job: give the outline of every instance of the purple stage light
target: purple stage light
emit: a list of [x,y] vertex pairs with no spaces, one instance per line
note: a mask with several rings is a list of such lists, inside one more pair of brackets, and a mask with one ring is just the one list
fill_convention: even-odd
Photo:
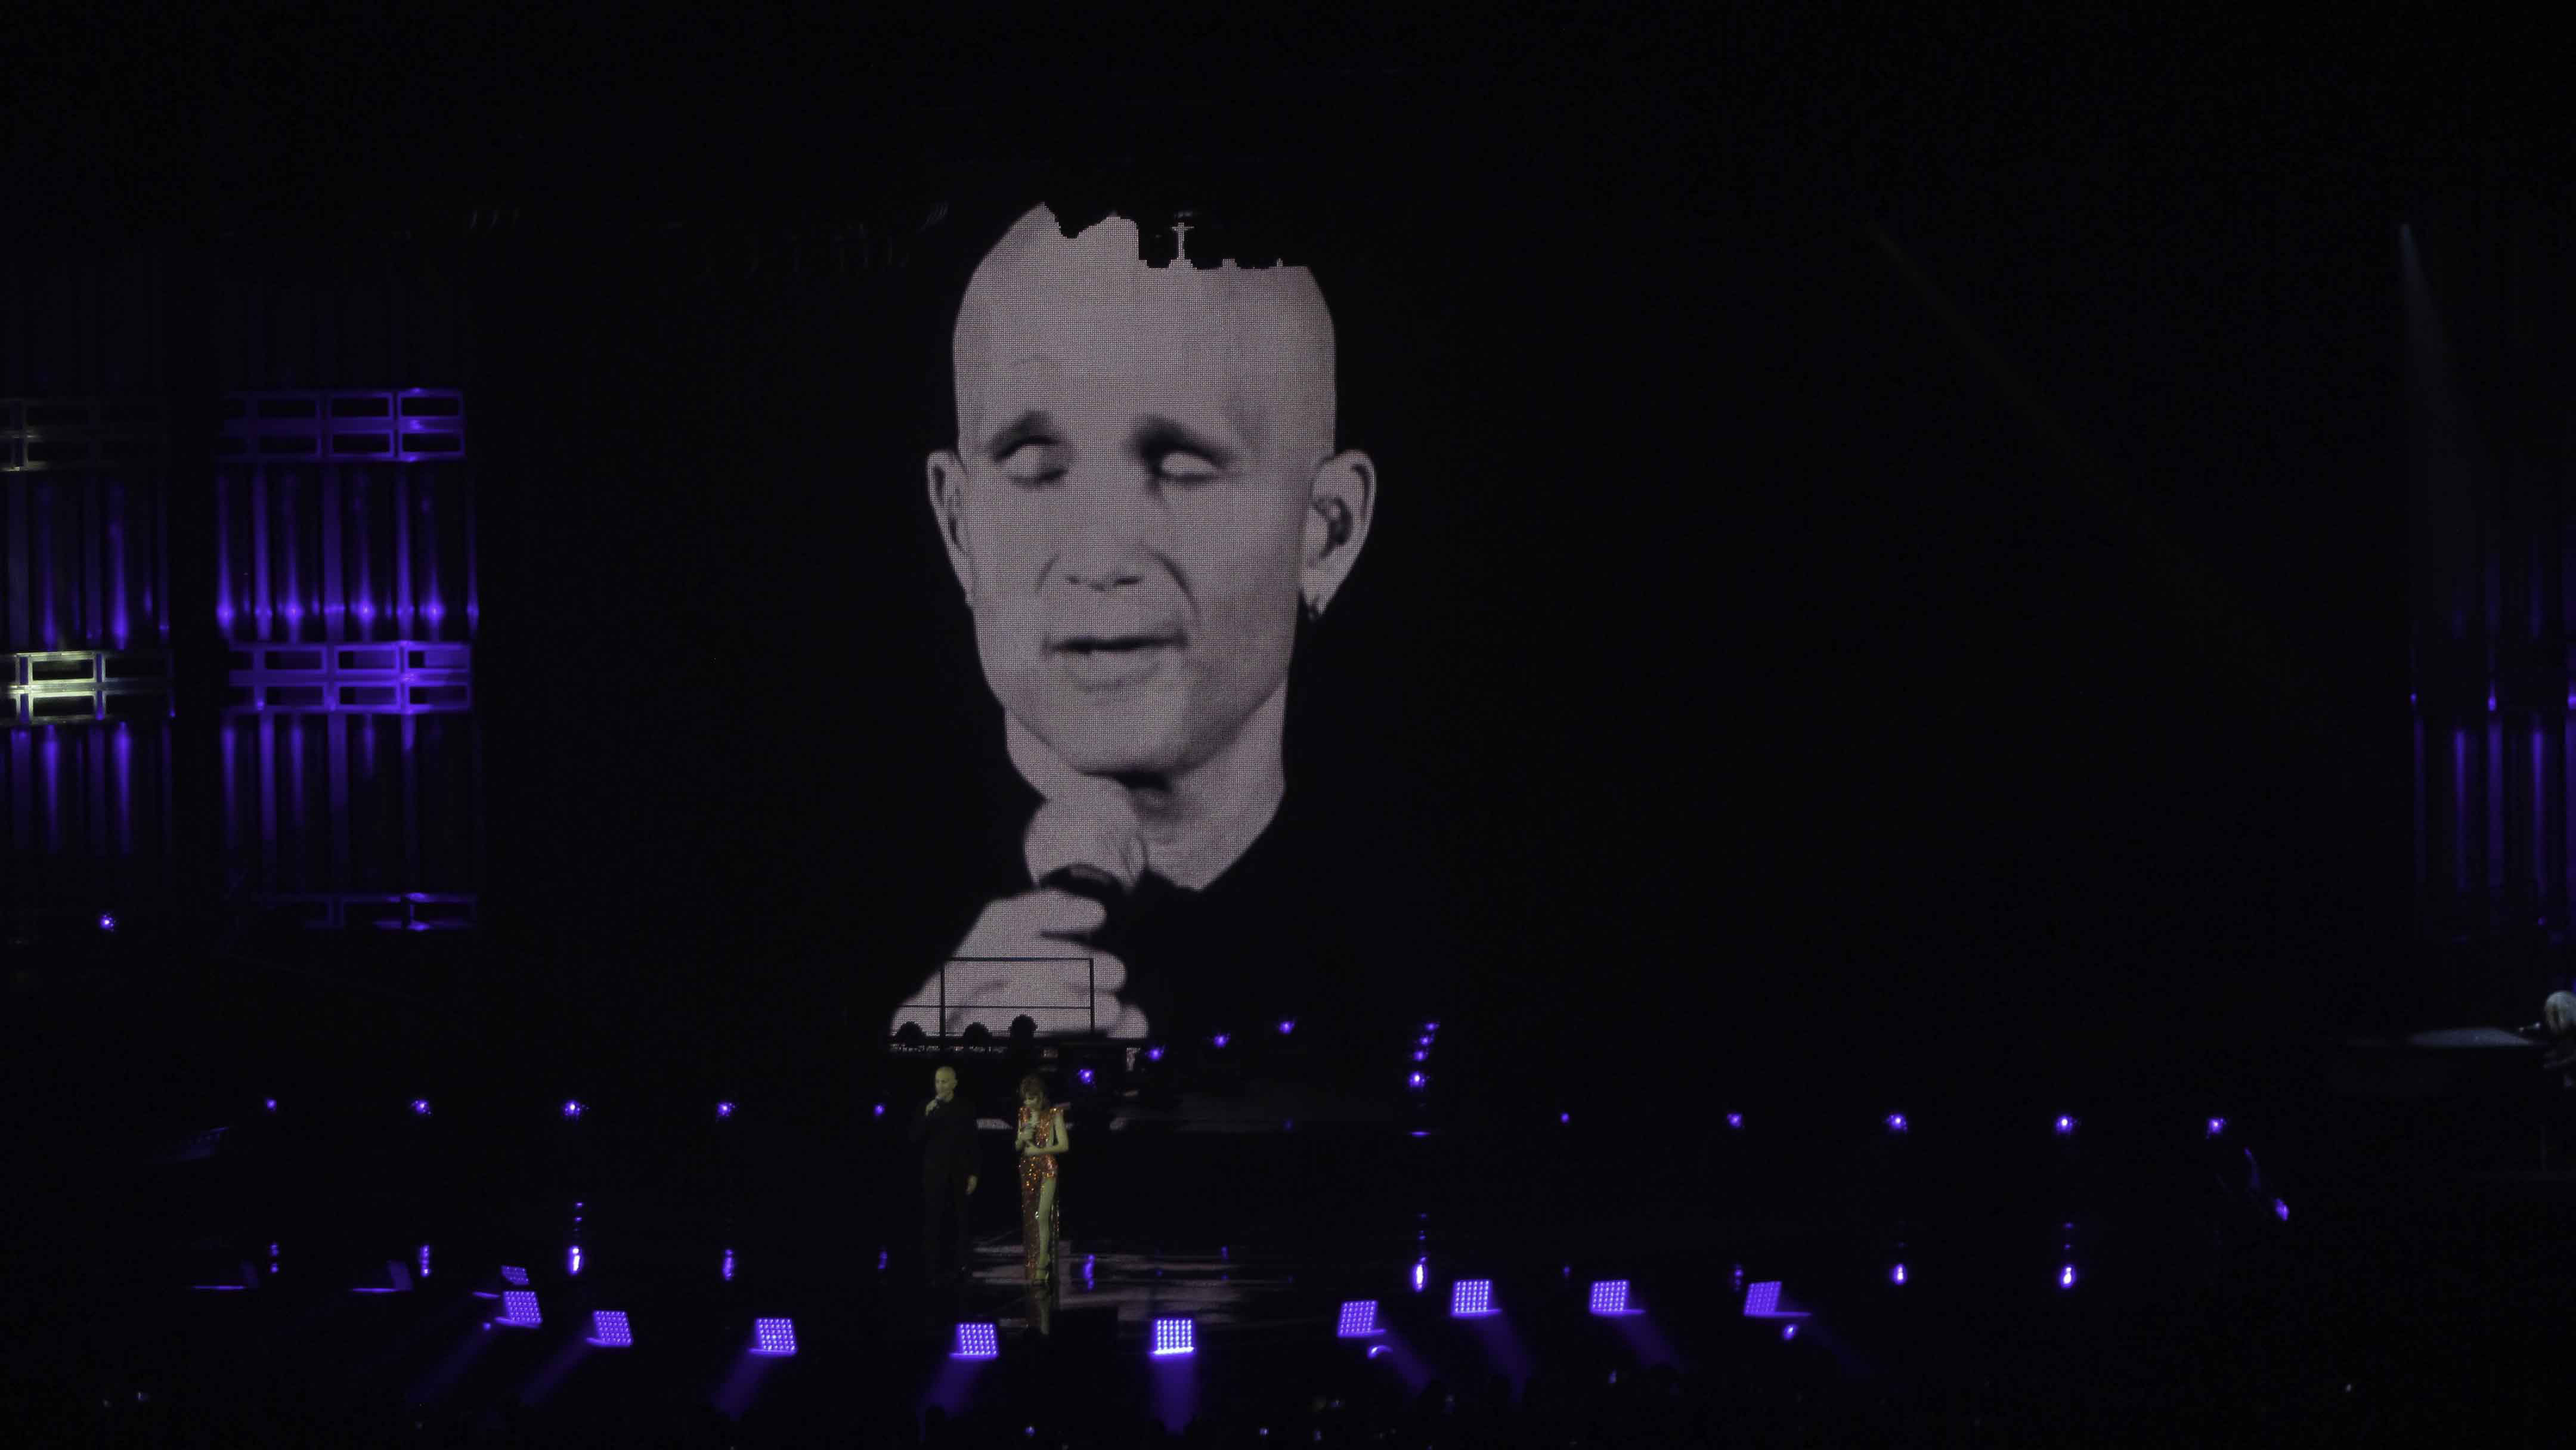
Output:
[[1390,1352],[1389,1346],[1377,1345],[1369,1348],[1366,1357],[1373,1360],[1383,1354]]
[[1489,1316],[1494,1313],[1492,1283],[1485,1280],[1462,1280],[1453,1284],[1452,1302],[1449,1313],[1454,1318]]
[[424,1244],[419,1247],[417,1256],[419,1276],[425,1279],[431,1275],[431,1245]]
[[501,1268],[501,1275],[508,1284],[525,1287],[531,1283],[527,1269],[523,1267],[506,1265]]
[[562,1109],[562,1116],[567,1119],[578,1119],[585,1110],[583,1104],[576,1100],[567,1100]]
[[1149,1061],[1159,1062],[1164,1054],[1164,1049],[1158,1045],[1148,1046],[1145,1055]]
[[2220,1135],[2224,1132],[2227,1120],[2222,1117],[2213,1117],[2206,1120],[2206,1127],[2205,1136],[2213,1138]]
[[117,918],[112,914],[103,914],[98,919],[99,929],[105,932],[114,932],[117,928]]
[[1784,1325],[1781,1336],[1784,1341],[1793,1340],[1797,1336],[1798,1327],[1795,1323]]
[[1417,1049],[1413,1052],[1412,1057],[1413,1061],[1417,1063],[1422,1063],[1427,1061],[1427,1051]]
[[1630,1281],[1600,1281],[1591,1284],[1589,1313],[1599,1316],[1617,1316],[1631,1313],[1628,1302]]
[[631,1347],[633,1342],[627,1312],[612,1310],[596,1310],[593,1314],[593,1331],[587,1342],[599,1347]]
[[755,1345],[753,1353],[778,1357],[792,1356],[798,1353],[792,1319],[782,1318],[760,1318],[755,1320]]
[[1213,1045],[1220,1049],[1228,1045],[1230,1037],[1228,1033],[1217,1033],[1212,1039]]
[[991,1323],[959,1323],[956,1327],[956,1347],[951,1357],[955,1359],[980,1360],[997,1358],[998,1354],[998,1326]]
[[1891,1272],[1891,1281],[1896,1284],[1901,1285],[1907,1282],[1907,1273],[1906,1266],[1900,1262],[1893,1266]]
[[1439,1024],[1435,1021],[1424,1023],[1424,1031],[1427,1033],[1436,1033],[1439,1029]]
[[1561,1112],[1559,1116],[1559,1121],[1561,1125],[1570,1124],[1570,1114]]
[[1727,1116],[1727,1124],[1730,1129],[1739,1130],[1743,1127],[1743,1117],[1741,1113],[1730,1112]]
[[1903,1114],[1889,1114],[1885,1120],[1889,1132],[1901,1134],[1908,1131],[1908,1122]]
[[411,1102],[410,1109],[416,1116],[425,1118],[432,1115],[432,1105],[426,1098],[417,1098]]
[[568,1276],[578,1276],[582,1268],[582,1252],[579,1245],[572,1245],[568,1251]]
[[2289,1210],[2284,1200],[2276,1198],[2273,1204],[2274,1211],[2278,1220],[2286,1222],[2289,1216]]
[[1427,1034],[1416,1039],[1418,1046],[1422,1048],[1429,1048],[1432,1044],[1433,1038]]
[[[729,1119],[735,1113],[735,1104],[730,1101],[721,1101],[716,1106],[716,1114],[719,1119]],[[879,1113],[882,1114],[882,1105],[879,1105]]]
[[1293,1019],[1283,1019],[1278,1024],[1278,1031],[1283,1036],[1292,1034],[1295,1029],[1296,1024]]
[[1082,1084],[1087,1086],[1093,1084],[1095,1077],[1094,1070],[1088,1066],[1079,1070],[1077,1074],[1078,1079]]
[[2062,1289],[2071,1289],[2075,1284],[2077,1277],[2076,1267],[2071,1264],[2062,1266],[2057,1285]]
[[1417,1071],[1409,1074],[1408,1083],[1409,1088],[1418,1090],[1425,1085],[1426,1079],[1423,1073]]
[[538,1297],[534,1292],[526,1290],[510,1290],[503,1293],[504,1312],[498,1322],[516,1327],[532,1328],[541,1326],[542,1320]]
[[1183,1356],[1195,1354],[1194,1321],[1188,1318],[1158,1318],[1152,1321],[1153,1346],[1150,1354],[1155,1357]]
[[264,1106],[266,1112],[273,1114],[277,1111],[278,1103],[274,1097],[265,1099]]
[[1425,1280],[1427,1264],[1427,1259],[1417,1261],[1412,1270],[1412,1287],[1415,1292],[1421,1292],[1425,1287]]
[[2076,1121],[2071,1115],[2060,1115],[2055,1122],[2055,1131],[2058,1136],[2070,1136],[2076,1127]]
[[722,1272],[722,1277],[725,1282],[731,1282],[735,1275],[735,1254],[732,1249],[728,1248],[723,1251]]
[[1763,1281],[1751,1285],[1747,1291],[1743,1312],[1746,1317],[1770,1317],[1776,1315],[1781,1289],[1780,1281]]
[[1337,1338],[1366,1338],[1376,1336],[1382,1332],[1378,1322],[1378,1302],[1374,1300],[1348,1301],[1341,1304],[1337,1332]]

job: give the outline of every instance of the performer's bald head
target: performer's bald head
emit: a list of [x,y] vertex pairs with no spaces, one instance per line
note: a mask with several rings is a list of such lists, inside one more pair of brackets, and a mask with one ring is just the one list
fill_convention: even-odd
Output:
[[1152,267],[1141,260],[1136,223],[1113,216],[1068,239],[1053,213],[1042,205],[1023,215],[980,264],[963,298],[952,343],[960,443],[969,447],[996,422],[990,415],[993,384],[1045,374],[1066,379],[1186,379],[1221,387],[1226,416],[1258,452],[1276,448],[1308,465],[1332,453],[1336,414],[1334,329],[1328,307],[1310,270],[1300,267]]
[[1100,778],[1178,778],[1216,759],[1272,753],[1300,602],[1319,614],[1343,582],[1365,538],[1376,490],[1375,465],[1358,450],[1335,453],[1335,332],[1319,288],[1305,268],[1146,266],[1133,222],[1110,219],[1068,240],[1049,211],[1030,211],[989,254],[969,284],[953,335],[957,445],[927,459],[928,490],[954,570],[972,609],[987,679],[1013,723],[1078,772]]

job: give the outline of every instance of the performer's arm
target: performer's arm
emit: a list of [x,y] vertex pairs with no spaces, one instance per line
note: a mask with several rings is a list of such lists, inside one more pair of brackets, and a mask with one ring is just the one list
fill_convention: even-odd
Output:
[[1069,1133],[1063,1113],[1050,1114],[1051,1137],[1047,1146],[1029,1148],[1029,1156],[1042,1156],[1061,1155],[1069,1152]]
[[910,1141],[918,1145],[925,1137],[931,1117],[936,1107],[935,1097],[922,1112],[913,1116],[909,1130]]

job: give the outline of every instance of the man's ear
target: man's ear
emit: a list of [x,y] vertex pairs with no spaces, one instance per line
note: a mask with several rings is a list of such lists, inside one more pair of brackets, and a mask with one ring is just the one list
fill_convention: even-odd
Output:
[[965,501],[966,474],[961,458],[953,451],[943,450],[930,454],[924,465],[929,498],[941,537],[957,579],[971,605],[976,589],[975,568],[966,524]]
[[1311,482],[1301,550],[1301,591],[1306,608],[1319,617],[1345,581],[1368,536],[1378,489],[1377,471],[1372,460],[1363,452],[1348,449],[1319,464]]

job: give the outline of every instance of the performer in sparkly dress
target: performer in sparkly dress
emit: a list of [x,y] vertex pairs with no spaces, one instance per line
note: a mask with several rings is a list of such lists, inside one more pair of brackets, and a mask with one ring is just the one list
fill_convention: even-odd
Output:
[[1034,1073],[1022,1079],[1015,1146],[1018,1153],[1026,1274],[1032,1286],[1041,1285],[1053,1273],[1053,1253],[1060,1227],[1057,1202],[1059,1158],[1070,1150],[1064,1107],[1048,1105],[1044,1081]]

